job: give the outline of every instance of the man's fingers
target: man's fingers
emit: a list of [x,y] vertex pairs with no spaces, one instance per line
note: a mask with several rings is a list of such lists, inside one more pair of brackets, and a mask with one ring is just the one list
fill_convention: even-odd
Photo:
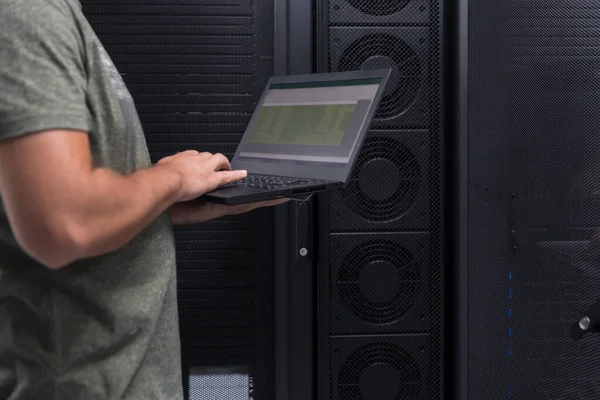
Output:
[[252,203],[248,203],[237,206],[232,206],[234,207],[238,207],[242,209],[251,210],[258,208],[269,207],[280,205],[288,202],[290,200],[288,199],[273,199],[275,200],[270,200]]
[[247,175],[247,171],[243,170],[236,170],[234,171],[221,171],[217,172],[217,176],[218,176],[220,181],[220,185],[223,185],[235,182],[245,178]]
[[211,158],[212,156],[213,158],[213,154],[208,152],[203,152],[198,154],[201,159],[206,160]]
[[288,199],[278,199],[274,200],[271,200],[253,203],[250,203],[233,206],[230,205],[228,215],[236,215],[246,213],[253,210],[260,208],[270,207],[280,205],[285,203],[289,201]]
[[289,200],[290,199],[285,199],[281,198],[283,199],[278,199],[265,201],[254,203],[253,203],[255,207],[254,208],[268,207],[280,205],[288,202]]
[[210,158],[209,162],[211,166],[215,171],[226,170],[231,170],[231,166],[229,160],[222,154],[215,154]]

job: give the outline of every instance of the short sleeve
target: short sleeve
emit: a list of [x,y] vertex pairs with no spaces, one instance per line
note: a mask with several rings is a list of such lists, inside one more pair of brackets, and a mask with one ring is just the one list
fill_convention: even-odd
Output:
[[73,12],[63,0],[26,1],[20,0],[2,0],[0,4],[0,141],[31,133],[54,129],[70,129],[88,131],[88,123],[86,103],[86,79],[83,44]]

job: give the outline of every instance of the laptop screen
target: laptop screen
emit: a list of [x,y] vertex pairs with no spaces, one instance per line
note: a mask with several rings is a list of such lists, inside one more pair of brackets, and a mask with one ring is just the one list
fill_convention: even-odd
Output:
[[311,82],[274,83],[269,86],[240,146],[237,157],[252,159],[263,159],[342,164],[348,163],[363,127],[367,122],[368,113],[377,94],[382,79],[378,77]]

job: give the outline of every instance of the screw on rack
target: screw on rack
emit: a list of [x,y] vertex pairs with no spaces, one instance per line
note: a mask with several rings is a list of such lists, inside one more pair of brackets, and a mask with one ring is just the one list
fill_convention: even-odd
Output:
[[579,317],[579,319],[572,324],[570,330],[570,335],[573,340],[577,341],[581,339],[586,335],[590,333],[600,333],[600,298],[588,308],[584,315]]

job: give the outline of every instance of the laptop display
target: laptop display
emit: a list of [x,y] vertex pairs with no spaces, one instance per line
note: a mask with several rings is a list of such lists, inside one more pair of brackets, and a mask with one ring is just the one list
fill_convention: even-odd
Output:
[[248,132],[240,152],[239,157],[265,158],[332,163],[348,163],[352,152],[365,121],[371,104],[377,93],[382,78],[360,79],[318,82],[271,84],[259,109],[255,120]]
[[332,180],[346,182],[353,163],[371,122],[385,83],[389,75],[388,70],[375,70],[272,78],[263,94],[232,161],[233,168],[246,169],[254,173],[275,174]]

